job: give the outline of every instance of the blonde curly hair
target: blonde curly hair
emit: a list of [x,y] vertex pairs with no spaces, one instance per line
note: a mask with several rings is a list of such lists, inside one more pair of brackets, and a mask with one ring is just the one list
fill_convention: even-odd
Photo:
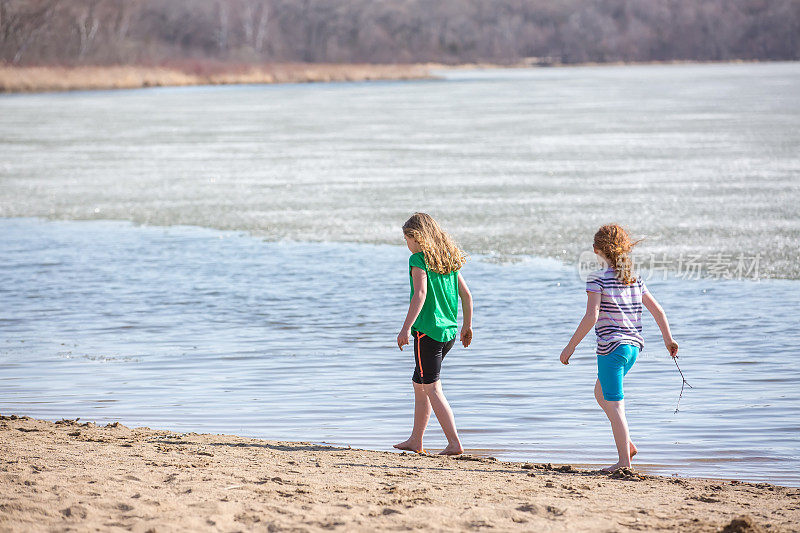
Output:
[[616,278],[622,283],[626,285],[632,284],[636,279],[633,270],[633,263],[630,255],[632,250],[641,240],[635,241],[631,240],[626,230],[621,226],[617,224],[608,224],[603,226],[595,233],[593,245],[595,249],[600,251],[610,263],[610,265],[615,271]]
[[405,236],[412,238],[418,243],[423,253],[427,267],[431,270],[440,274],[447,274],[460,270],[466,261],[466,255],[457,245],[449,234],[443,230],[431,216],[425,213],[416,212],[403,224],[403,232]]

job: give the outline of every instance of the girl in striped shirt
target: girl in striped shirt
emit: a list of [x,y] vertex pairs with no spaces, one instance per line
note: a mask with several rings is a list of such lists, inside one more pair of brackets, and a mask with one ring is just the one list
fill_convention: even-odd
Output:
[[565,366],[577,346],[594,325],[597,341],[597,355],[598,377],[594,391],[596,400],[610,421],[619,457],[618,462],[604,470],[611,471],[631,466],[631,459],[638,450],[631,440],[625,414],[623,387],[623,378],[632,367],[643,345],[641,317],[643,304],[654,317],[660,329],[666,347],[671,357],[677,357],[678,345],[672,337],[666,315],[661,307],[647,289],[641,278],[634,275],[630,252],[637,242],[632,242],[624,229],[617,224],[603,225],[594,236],[594,252],[607,268],[593,273],[588,277],[586,285],[588,300],[586,313],[559,358]]

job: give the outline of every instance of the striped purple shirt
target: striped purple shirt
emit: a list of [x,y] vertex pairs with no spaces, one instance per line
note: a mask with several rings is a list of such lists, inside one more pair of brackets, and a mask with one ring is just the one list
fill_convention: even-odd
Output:
[[611,352],[621,344],[630,344],[635,345],[642,349],[644,345],[641,320],[642,310],[642,295],[648,292],[644,283],[639,277],[631,285],[625,285],[616,279],[614,268],[609,268],[603,271],[594,272],[588,276],[586,284],[586,292],[601,293],[601,300],[598,319],[595,326],[595,332],[597,336],[597,355],[605,355]]

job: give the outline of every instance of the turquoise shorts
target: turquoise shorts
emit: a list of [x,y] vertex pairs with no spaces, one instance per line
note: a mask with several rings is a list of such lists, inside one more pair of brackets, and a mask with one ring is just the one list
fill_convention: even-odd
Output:
[[623,389],[623,378],[633,366],[639,353],[639,349],[637,346],[628,344],[621,344],[611,352],[605,355],[597,355],[598,377],[601,386],[603,397],[606,401],[618,401],[623,400],[624,396]]

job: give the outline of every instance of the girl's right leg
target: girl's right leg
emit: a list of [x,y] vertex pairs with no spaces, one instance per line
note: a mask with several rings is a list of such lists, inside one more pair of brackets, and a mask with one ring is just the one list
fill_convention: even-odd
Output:
[[432,383],[423,385],[430,403],[448,441],[448,446],[439,453],[443,455],[458,455],[463,453],[463,448],[458,435],[453,414],[448,402],[443,393],[440,379]]
[[394,445],[394,448],[411,451],[418,453],[423,452],[423,436],[428,423],[431,412],[431,403],[424,389],[424,384],[413,382],[415,400],[414,415],[414,422],[410,438],[403,442]]
[[448,441],[448,446],[440,453],[446,455],[457,455],[463,453],[463,448],[459,439],[452,411],[443,393],[439,376],[443,359],[454,344],[455,339],[445,342],[440,342],[432,339],[424,334],[417,332],[414,341],[416,363],[413,377],[415,396],[415,422],[411,437],[406,441],[395,446],[397,448],[421,452],[422,448],[422,437],[432,409],[435,413]]

